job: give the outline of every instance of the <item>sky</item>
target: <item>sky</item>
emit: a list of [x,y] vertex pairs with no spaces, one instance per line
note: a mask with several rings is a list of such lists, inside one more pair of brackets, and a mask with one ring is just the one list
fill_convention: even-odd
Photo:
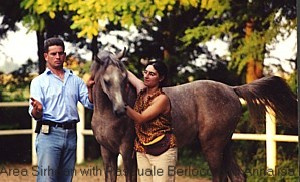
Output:
[[[32,59],[34,61],[38,61],[37,50],[37,43],[36,36],[34,32],[27,32],[26,28],[23,27],[21,23],[19,23],[20,30],[16,32],[9,31],[6,39],[0,39],[0,71],[9,72],[13,69],[27,62],[28,59]],[[292,35],[275,46],[275,49],[271,51],[271,56],[279,59],[269,58],[264,60],[264,64],[275,63],[282,63],[283,68],[287,71],[291,71],[290,65],[283,62],[288,59],[295,59],[297,51],[297,44],[296,46],[297,38],[297,34],[295,30]],[[229,54],[227,50],[228,46],[223,42],[219,40],[214,40],[207,43],[208,49],[212,52],[219,55],[219,56],[223,57]],[[79,52],[80,56],[88,60],[91,60],[91,52],[86,50],[79,50],[75,48],[75,46],[69,43],[66,43],[66,50],[67,54],[73,52]],[[109,37],[109,40],[112,41],[114,37]],[[103,38],[101,41],[105,41]]]
[[[17,23],[19,30],[15,32],[11,31],[7,32],[7,37],[4,39],[0,39],[0,70],[6,73],[15,70],[16,67],[18,67],[27,62],[28,59],[32,59],[35,63],[38,59],[37,50],[38,52],[37,45],[37,39],[34,31],[28,32],[26,28],[23,27],[21,23]],[[76,47],[70,43],[65,43],[66,49],[67,54],[77,52],[82,57],[87,60],[91,60],[92,56],[92,53],[83,49],[76,49]]]
[[5,60],[9,62],[14,61],[12,62],[18,65],[21,65],[27,61],[29,57],[33,60],[37,60],[38,58],[37,53],[37,49],[35,33],[27,33],[25,28],[21,28],[18,32],[15,32],[9,31],[6,39],[0,39],[0,67],[3,67],[4,63],[6,63]]

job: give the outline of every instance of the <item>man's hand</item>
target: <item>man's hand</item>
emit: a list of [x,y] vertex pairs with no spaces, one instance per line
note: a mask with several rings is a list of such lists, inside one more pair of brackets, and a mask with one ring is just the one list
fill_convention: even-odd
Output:
[[43,108],[42,104],[38,101],[31,97],[32,98],[30,98],[32,102],[31,103],[32,107],[33,106],[32,114],[34,117],[34,118],[38,119],[42,117]]
[[92,75],[88,80],[86,84],[88,89],[88,97],[90,102],[93,103],[93,98],[92,95],[93,97],[92,91],[93,93],[93,87],[95,83],[95,80],[94,82]]
[[90,77],[87,82],[86,84],[88,89],[92,89],[94,84],[95,84],[95,82],[92,77]]

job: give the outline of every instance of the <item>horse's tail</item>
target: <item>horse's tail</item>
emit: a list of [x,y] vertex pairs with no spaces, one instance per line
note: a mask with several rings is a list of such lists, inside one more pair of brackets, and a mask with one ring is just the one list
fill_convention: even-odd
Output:
[[266,106],[271,108],[276,114],[276,119],[283,123],[284,123],[291,127],[297,126],[297,101],[296,97],[292,92],[289,87],[283,79],[279,77],[275,76],[265,77],[248,84],[232,87],[237,95],[245,100],[246,100],[248,108],[250,113],[251,119],[254,123],[263,119],[262,117],[267,110]]

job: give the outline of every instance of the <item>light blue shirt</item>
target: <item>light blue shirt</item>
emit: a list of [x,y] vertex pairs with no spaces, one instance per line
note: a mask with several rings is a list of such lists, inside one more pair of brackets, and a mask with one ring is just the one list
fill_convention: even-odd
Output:
[[[30,96],[40,102],[43,106],[43,114],[42,119],[57,122],[66,122],[74,120],[78,120],[79,122],[79,117],[77,109],[77,105],[78,101],[83,104],[83,106],[93,110],[93,104],[89,102],[88,96],[88,92],[86,84],[84,83],[82,79],[75,75],[74,75],[72,71],[64,68],[64,80],[62,81],[58,76],[54,74],[47,68],[44,73],[33,79],[30,86]],[[32,116],[31,114],[33,107],[30,99],[29,114]]]

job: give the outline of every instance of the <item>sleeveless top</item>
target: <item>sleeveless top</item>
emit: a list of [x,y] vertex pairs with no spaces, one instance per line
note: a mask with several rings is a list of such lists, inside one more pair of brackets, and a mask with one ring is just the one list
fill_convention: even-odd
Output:
[[[137,137],[136,138],[134,143],[134,147],[135,151],[143,153],[146,153],[142,144],[147,144],[145,143],[153,142],[155,143],[159,141],[154,141],[160,138],[161,139],[164,134],[169,133],[171,134],[170,144],[170,148],[172,148],[176,146],[176,140],[175,136],[172,131],[171,122],[171,114],[169,111],[168,113],[159,115],[155,118],[149,121],[148,121],[141,123],[135,123],[135,129]],[[134,110],[140,113],[141,113],[145,110],[151,105],[153,100],[160,95],[165,93],[160,89],[157,91],[152,95],[147,97],[145,102],[144,100],[143,102],[143,97],[146,93],[146,89],[143,89],[138,95],[134,106]]]

